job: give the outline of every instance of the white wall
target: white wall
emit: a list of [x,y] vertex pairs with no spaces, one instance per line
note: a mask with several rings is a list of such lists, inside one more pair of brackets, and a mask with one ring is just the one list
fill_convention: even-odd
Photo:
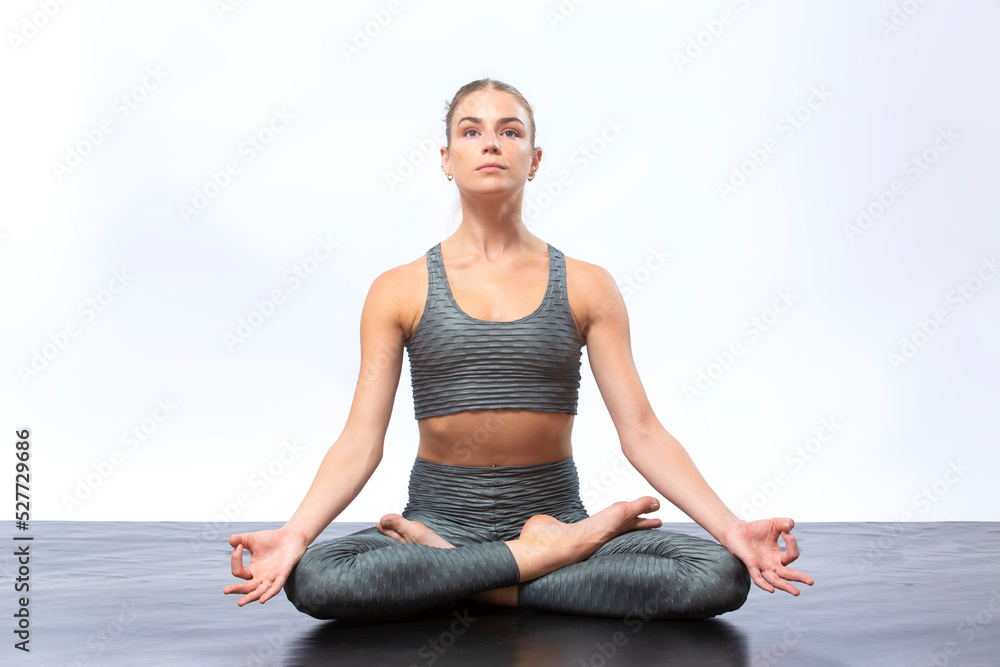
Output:
[[[359,309],[376,274],[419,257],[456,227],[457,193],[438,168],[445,102],[466,82],[489,75],[518,87],[535,107],[543,166],[528,189],[529,229],[568,254],[604,266],[619,278],[630,312],[634,357],[655,410],[731,508],[746,517],[791,516],[800,521],[1000,520],[995,491],[1000,280],[993,280],[998,256],[998,4],[890,2],[791,3],[527,2],[379,2],[360,3],[242,2],[111,2],[68,3],[49,18],[35,1],[4,3],[1,81],[4,136],[0,222],[0,385],[5,466],[0,491],[13,498],[15,429],[31,429],[31,518],[101,520],[214,520],[264,521],[288,519],[346,420],[359,367]],[[585,359],[575,453],[590,510],[644,491],[642,479],[618,466],[618,441]],[[401,508],[417,436],[406,364],[382,464],[364,492],[337,520],[368,521]],[[224,337],[275,289],[285,298],[246,341],[231,350]],[[340,245],[299,284],[287,273],[314,253],[319,238]],[[193,216],[182,213],[208,187],[209,201]],[[657,515],[667,521],[687,519],[669,506]],[[268,142],[256,151],[243,142],[258,133]],[[570,184],[547,200],[562,171]],[[217,176],[230,162],[240,170],[226,180]],[[705,372],[700,396],[685,393]],[[857,223],[861,207],[874,211],[870,221]],[[743,353],[724,359],[735,342]]]

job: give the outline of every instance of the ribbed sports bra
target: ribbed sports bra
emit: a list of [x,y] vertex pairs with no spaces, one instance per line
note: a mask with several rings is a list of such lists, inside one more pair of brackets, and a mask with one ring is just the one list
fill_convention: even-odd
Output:
[[465,411],[505,408],[577,414],[582,344],[570,310],[567,296],[564,254],[549,243],[549,275],[546,293],[540,305],[529,315],[510,321],[490,321],[473,318],[460,309],[451,292],[438,243],[427,251],[428,290],[424,311],[407,345],[416,419]]

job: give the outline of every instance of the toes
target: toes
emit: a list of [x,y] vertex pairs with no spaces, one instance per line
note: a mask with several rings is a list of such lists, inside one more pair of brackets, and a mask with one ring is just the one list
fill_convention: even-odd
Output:
[[385,527],[381,525],[377,525],[378,531],[383,535],[391,538],[399,542],[405,542],[405,540],[402,535],[401,535],[395,531]]
[[380,519],[376,524],[376,529],[381,533],[399,542],[406,542],[404,536],[399,532],[400,526],[400,519],[403,519],[399,515],[387,514]]
[[617,501],[606,509],[611,511],[613,515],[617,515],[619,520],[624,522],[639,521],[640,515],[656,511],[660,508],[660,504],[658,500],[652,497],[646,496],[633,501]]
[[662,527],[662,522],[658,519],[640,519],[635,520],[632,522],[623,526],[625,532],[648,530]]
[[660,507],[660,503],[655,497],[645,496],[629,503],[625,503],[628,507],[631,514],[636,515],[657,511]]

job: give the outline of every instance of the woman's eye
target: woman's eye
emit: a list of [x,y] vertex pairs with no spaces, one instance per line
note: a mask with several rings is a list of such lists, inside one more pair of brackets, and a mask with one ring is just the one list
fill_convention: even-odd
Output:
[[[501,134],[513,133],[513,136],[517,137],[520,136],[517,130],[511,129],[506,129]],[[463,131],[463,136],[467,136],[471,132],[478,132],[473,128],[469,128]]]

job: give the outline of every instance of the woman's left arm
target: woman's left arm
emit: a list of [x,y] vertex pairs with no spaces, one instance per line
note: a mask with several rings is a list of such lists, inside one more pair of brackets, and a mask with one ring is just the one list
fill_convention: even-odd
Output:
[[[581,316],[592,371],[619,436],[624,455],[657,492],[684,512],[745,563],[755,583],[771,593],[777,588],[797,596],[798,590],[788,581],[798,581],[812,586],[812,577],[786,567],[799,556],[796,540],[789,532],[795,524],[789,517],[745,522],[731,512],[705,480],[684,448],[662,425],[654,414],[641,383],[632,357],[627,312],[619,288],[612,277],[604,268],[576,260],[572,293],[582,295]],[[782,551],[778,540],[779,536],[785,541],[786,549]]]

